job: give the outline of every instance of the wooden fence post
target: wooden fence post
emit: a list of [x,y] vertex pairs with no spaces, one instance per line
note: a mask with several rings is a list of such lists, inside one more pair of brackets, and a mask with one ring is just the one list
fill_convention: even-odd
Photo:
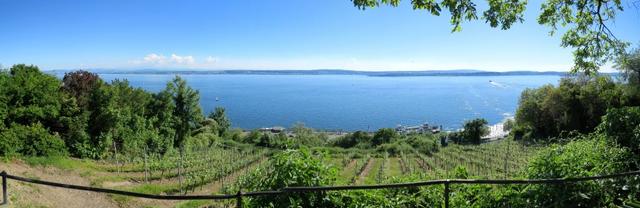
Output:
[[145,170],[144,178],[145,182],[148,182],[148,175],[150,175],[149,172],[147,161],[147,148],[145,145],[144,150],[144,172]]
[[8,199],[7,186],[7,173],[4,171],[3,170],[0,174],[2,177],[2,188],[3,200],[1,204],[0,202],[0,205],[7,205],[9,201]]
[[450,193],[449,180],[446,180],[444,183],[444,202],[445,208],[449,208],[449,197]]
[[237,208],[241,208],[243,207],[242,200],[242,195],[243,195],[240,189],[237,194],[237,198],[236,200],[237,204]]

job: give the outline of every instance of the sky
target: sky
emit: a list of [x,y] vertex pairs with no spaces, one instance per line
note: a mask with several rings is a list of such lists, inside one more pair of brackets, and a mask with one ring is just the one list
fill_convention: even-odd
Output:
[[[45,70],[64,69],[110,69],[127,70],[152,68],[157,69],[221,70],[236,69],[341,69],[375,71],[475,69],[493,71],[531,70],[540,71],[568,71],[573,64],[572,49],[560,47],[560,33],[549,37],[549,28],[538,24],[536,20],[542,1],[530,0],[525,13],[525,22],[505,31],[491,27],[482,20],[463,23],[461,32],[452,33],[448,15],[433,16],[425,11],[412,11],[409,0],[403,0],[398,8],[384,6],[363,11],[355,8],[350,0],[281,0],[259,1],[199,0],[174,1],[144,0],[83,1],[0,0],[0,64],[5,67],[20,63],[33,64]],[[614,24],[609,25],[618,38],[631,42],[635,48],[640,44],[640,11],[632,0],[622,0],[626,10],[618,15]],[[478,1],[480,14],[486,7],[483,1]],[[602,71],[610,71],[612,66],[606,65]]]

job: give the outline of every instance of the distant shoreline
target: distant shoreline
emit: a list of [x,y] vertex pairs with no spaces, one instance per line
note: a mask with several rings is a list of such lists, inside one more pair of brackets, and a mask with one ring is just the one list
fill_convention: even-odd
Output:
[[[562,76],[571,75],[567,72],[549,71],[542,72],[534,71],[513,71],[499,72],[475,70],[446,70],[438,71],[434,70],[428,71],[365,71],[343,70],[332,70],[328,69],[312,70],[209,70],[205,71],[195,70],[171,70],[149,69],[127,70],[97,69],[87,69],[89,71],[100,74],[138,74],[142,75],[171,74],[194,75],[357,75],[377,77],[405,77],[428,76],[533,76],[537,75]],[[51,73],[63,73],[75,70],[58,69],[47,71]],[[615,75],[619,73],[603,73],[601,74]]]

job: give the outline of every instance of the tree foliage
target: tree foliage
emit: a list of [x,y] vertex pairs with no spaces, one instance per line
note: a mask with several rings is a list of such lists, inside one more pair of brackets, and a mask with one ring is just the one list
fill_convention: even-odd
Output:
[[199,95],[198,91],[193,89],[187,85],[186,81],[177,75],[170,84],[168,84],[167,91],[171,94],[175,108],[174,109],[173,114],[176,120],[175,125],[176,135],[173,146],[178,147],[182,146],[187,137],[193,129],[197,128],[198,123],[202,120],[202,114],[199,105]]
[[[607,25],[613,22],[617,13],[623,11],[623,6],[620,0],[609,1],[605,0],[547,0],[542,3],[541,11],[538,17],[538,23],[549,27],[551,36],[561,27],[566,30],[561,39],[561,46],[574,48],[574,65],[571,71],[592,74],[596,73],[598,68],[607,62],[623,55],[628,43],[622,40],[617,39]],[[478,20],[477,2],[470,0],[412,0],[411,4],[414,10],[425,10],[432,15],[439,16],[443,10],[448,11],[453,32],[460,31],[462,22]],[[524,0],[488,0],[486,10],[482,12],[481,18],[492,27],[498,27],[504,30],[510,29],[514,23],[520,23],[524,21],[524,14],[528,1]],[[400,0],[351,0],[358,9],[363,9],[377,7],[382,4],[396,7],[400,5]]]
[[[12,67],[8,70],[0,70],[0,134],[4,143],[0,155],[33,155],[42,156],[68,153],[73,156],[87,158],[103,158],[117,154],[127,155],[131,159],[148,154],[164,154],[172,148],[183,144],[186,139],[192,138],[191,133],[200,133],[192,131],[202,126],[215,129],[214,134],[195,135],[193,144],[199,144],[203,141],[214,141],[219,135],[216,121],[210,124],[203,122],[198,99],[198,92],[188,87],[185,81],[178,77],[168,84],[167,89],[157,93],[150,93],[140,88],[132,87],[127,80],[114,80],[109,83],[105,82],[96,74],[84,71],[67,72],[62,80],[41,72],[37,67],[20,64]],[[229,123],[223,111],[218,120],[227,121],[227,129]]]
[[623,106],[638,105],[623,94],[624,86],[616,83],[608,76],[587,77],[585,76],[575,76],[562,79],[558,87],[550,85],[546,85],[536,89],[527,89],[522,92],[516,114],[516,126],[513,132],[517,138],[532,139],[536,138],[540,139],[544,139],[557,136],[563,133],[575,132],[584,133],[592,132],[596,126],[600,124],[601,118],[606,113],[607,109]]
[[225,110],[223,107],[216,107],[214,111],[209,114],[208,118],[213,119],[217,124],[219,128],[218,129],[218,135],[222,136],[229,129],[231,125],[230,121],[226,115]]
[[397,132],[393,129],[389,128],[382,128],[375,132],[375,133],[372,139],[372,146],[376,146],[380,145],[384,143],[389,143],[394,141],[398,136]]
[[62,123],[59,119],[61,115],[63,103],[63,94],[59,91],[60,81],[54,77],[43,73],[35,66],[31,66],[20,64],[12,67],[7,71],[0,72],[0,105],[2,108],[0,111],[0,135],[3,144],[1,148],[0,153],[5,155],[20,154],[37,156],[50,155],[57,155],[65,153],[64,144],[59,135]]
[[[631,167],[632,156],[628,150],[611,145],[607,138],[602,135],[594,134],[576,140],[564,145],[554,145],[542,151],[530,162],[525,176],[530,179],[551,178],[582,177],[611,174],[629,171]],[[538,207],[606,207],[615,203],[620,204],[619,199],[629,194],[637,194],[638,189],[623,177],[618,179],[604,180],[599,182],[591,181],[562,186],[552,185],[541,186],[537,185],[528,186],[528,191],[518,197],[527,199],[529,204]]]
[[66,152],[65,146],[63,140],[56,134],[52,135],[39,123],[30,124],[29,126],[13,123],[8,130],[0,132],[0,155],[16,155],[39,156],[49,156],[64,155]]
[[359,144],[364,143],[369,143],[372,141],[372,137],[367,133],[362,131],[355,131],[357,132],[350,133],[342,137],[340,137],[332,141],[332,145],[344,148],[350,148],[354,147]]
[[464,129],[461,133],[464,141],[466,143],[480,144],[481,142],[481,138],[489,133],[489,130],[487,126],[488,122],[484,119],[479,118],[477,119],[469,120],[464,123]]
[[606,115],[602,117],[602,123],[598,127],[598,132],[602,133],[615,142],[623,147],[629,148],[634,153],[640,156],[640,107],[635,106],[633,107],[628,107],[609,109]]
[[625,54],[617,60],[616,64],[616,68],[620,71],[623,78],[626,82],[635,87],[640,87],[640,48],[635,48],[630,52]]
[[6,82],[0,91],[6,101],[8,107],[5,122],[5,126],[15,123],[26,125],[30,125],[36,123],[41,123],[47,127],[55,125],[55,121],[60,115],[62,96],[59,91],[60,81],[54,77],[43,73],[39,71],[38,67],[20,64],[11,67]]
[[321,146],[327,143],[327,135],[320,133],[314,133],[314,129],[307,127],[302,123],[298,122],[291,127],[291,130],[293,134],[294,145],[298,146]]
[[89,101],[90,96],[89,95],[97,88],[102,84],[102,80],[99,78],[97,74],[86,71],[80,70],[66,73],[62,79],[63,85],[62,89],[68,93],[76,99],[77,105],[83,108],[86,108]]

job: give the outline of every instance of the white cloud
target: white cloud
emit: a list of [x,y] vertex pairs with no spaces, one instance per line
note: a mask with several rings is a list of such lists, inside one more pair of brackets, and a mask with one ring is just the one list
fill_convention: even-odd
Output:
[[172,54],[170,60],[175,63],[178,64],[185,64],[190,65],[195,63],[195,58],[194,60],[193,56],[179,56],[175,54]]
[[172,54],[168,57],[161,54],[154,53],[150,53],[142,58],[141,60],[134,60],[129,62],[138,67],[165,67],[169,68],[174,67],[182,67],[191,68],[200,66],[194,57],[190,55],[183,56],[175,54]]
[[144,63],[157,64],[162,64],[166,63],[166,57],[164,56],[153,53],[149,54],[143,58],[144,62],[143,60]]

